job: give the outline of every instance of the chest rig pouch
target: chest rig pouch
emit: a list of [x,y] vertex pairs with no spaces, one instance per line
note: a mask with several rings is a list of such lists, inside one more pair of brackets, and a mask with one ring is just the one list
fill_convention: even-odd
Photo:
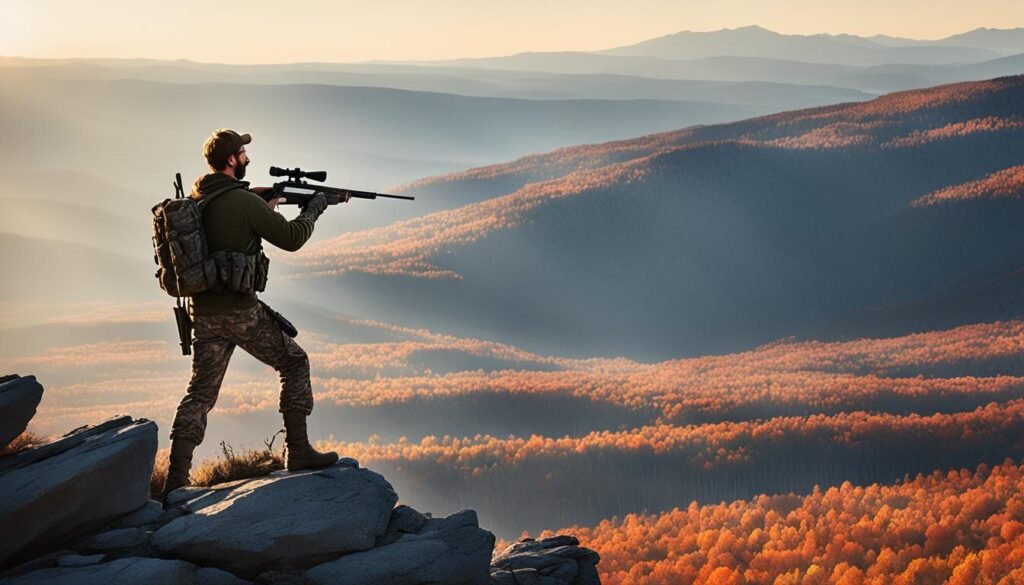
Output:
[[215,269],[215,281],[210,289],[216,292],[228,291],[246,294],[265,291],[269,266],[269,259],[263,251],[258,236],[247,248],[245,252],[241,252],[222,250],[210,254],[210,259]]

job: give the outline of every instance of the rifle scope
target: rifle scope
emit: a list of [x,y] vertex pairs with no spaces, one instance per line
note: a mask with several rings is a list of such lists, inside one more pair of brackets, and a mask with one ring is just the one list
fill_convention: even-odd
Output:
[[271,166],[269,170],[269,174],[274,177],[288,176],[292,181],[297,181],[303,178],[307,178],[311,180],[320,182],[327,181],[327,171],[303,171],[299,168],[290,169]]

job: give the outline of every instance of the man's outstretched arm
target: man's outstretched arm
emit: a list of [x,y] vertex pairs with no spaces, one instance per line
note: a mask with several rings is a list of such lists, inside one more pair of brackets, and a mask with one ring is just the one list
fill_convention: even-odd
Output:
[[327,199],[321,194],[317,194],[300,214],[294,219],[289,221],[273,209],[261,198],[255,195],[246,203],[246,215],[255,233],[259,236],[275,246],[288,251],[296,251],[310,238],[313,232],[315,222],[327,207]]

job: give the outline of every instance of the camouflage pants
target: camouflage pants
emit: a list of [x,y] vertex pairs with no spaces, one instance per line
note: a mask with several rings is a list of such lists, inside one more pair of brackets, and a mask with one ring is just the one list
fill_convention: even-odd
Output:
[[171,438],[180,437],[201,443],[205,433],[208,413],[214,406],[231,356],[235,347],[240,347],[254,357],[278,371],[281,383],[279,412],[296,411],[310,414],[313,404],[308,356],[301,347],[281,330],[280,325],[261,303],[252,308],[226,314],[194,316],[194,332],[192,376],[185,396],[178,406],[171,430]]

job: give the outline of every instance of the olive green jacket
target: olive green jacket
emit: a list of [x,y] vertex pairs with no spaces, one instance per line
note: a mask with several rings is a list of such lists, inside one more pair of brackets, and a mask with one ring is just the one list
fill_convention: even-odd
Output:
[[[261,197],[248,190],[249,182],[237,180],[223,173],[209,173],[198,178],[193,185],[192,197],[199,199],[206,193],[212,193],[233,183],[238,187],[215,196],[202,210],[203,222],[209,252],[229,250],[250,254],[259,253],[262,248],[261,238],[286,251],[296,251],[311,237],[314,227],[314,220],[304,215],[290,221],[269,207]],[[192,296],[192,310],[195,315],[221,314],[250,308],[257,303],[256,295],[251,293],[219,292],[206,292]]]

